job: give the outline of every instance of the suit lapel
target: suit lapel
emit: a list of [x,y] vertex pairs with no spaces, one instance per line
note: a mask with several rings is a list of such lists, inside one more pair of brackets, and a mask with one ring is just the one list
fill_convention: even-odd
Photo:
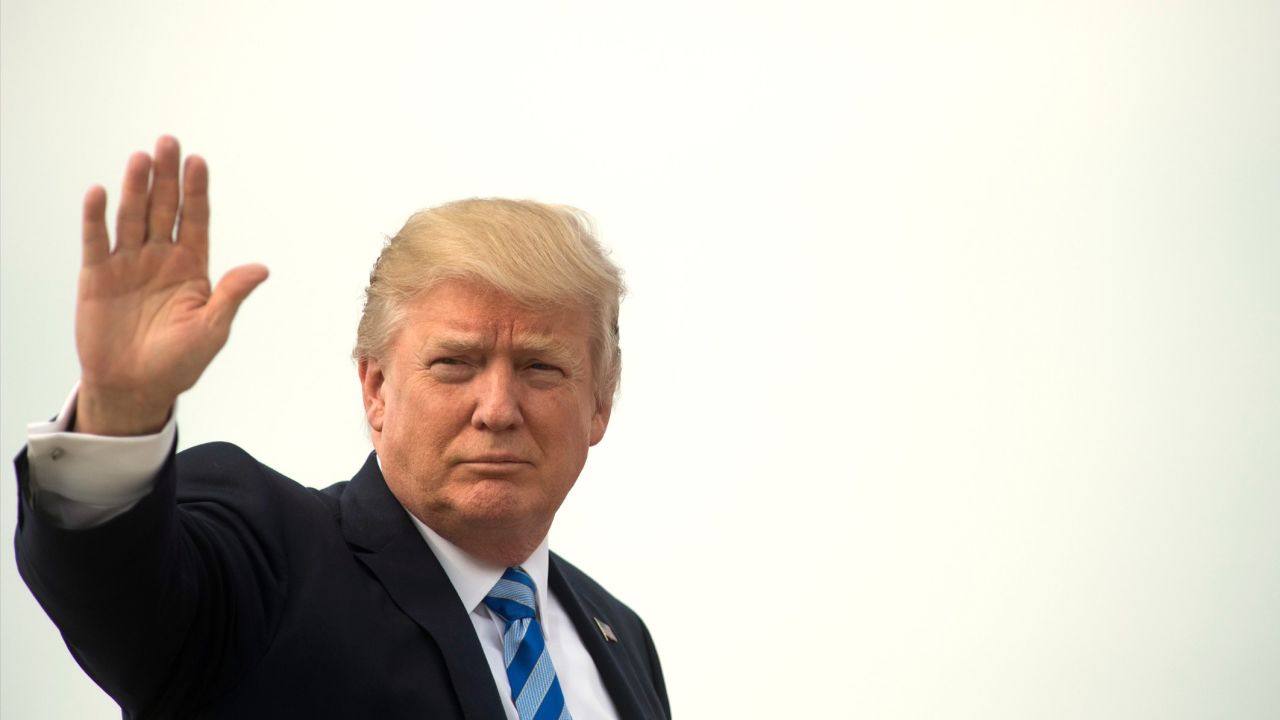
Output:
[[626,670],[623,665],[623,652],[620,643],[607,643],[596,620],[611,623],[606,610],[593,604],[573,587],[559,567],[559,559],[552,553],[549,566],[549,587],[571,619],[580,638],[594,661],[621,720],[646,720],[652,716],[645,712],[634,684],[635,673]]
[[470,618],[442,567],[412,523],[404,509],[387,487],[375,457],[372,453],[364,466],[346,487],[341,499],[343,533],[359,559],[369,568],[398,606],[436,641],[442,652],[465,716],[476,720],[505,719],[499,694]]

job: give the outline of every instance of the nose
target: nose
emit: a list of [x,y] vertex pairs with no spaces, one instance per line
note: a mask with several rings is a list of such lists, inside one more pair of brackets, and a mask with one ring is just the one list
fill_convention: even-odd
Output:
[[508,430],[520,426],[523,421],[520,403],[518,382],[513,369],[495,364],[485,369],[475,381],[477,395],[475,408],[473,412],[472,425],[477,429],[496,431]]

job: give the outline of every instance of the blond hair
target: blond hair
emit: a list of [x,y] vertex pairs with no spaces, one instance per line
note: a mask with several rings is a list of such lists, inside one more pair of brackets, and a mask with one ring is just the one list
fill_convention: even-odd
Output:
[[530,306],[547,304],[586,309],[592,316],[592,366],[597,402],[609,402],[618,388],[621,365],[618,329],[619,303],[625,291],[620,271],[594,237],[592,225],[586,214],[572,207],[504,199],[472,199],[457,201],[413,214],[396,235],[388,240],[372,269],[353,356],[357,361],[384,357],[404,318],[407,302],[446,279],[459,279],[484,283]]

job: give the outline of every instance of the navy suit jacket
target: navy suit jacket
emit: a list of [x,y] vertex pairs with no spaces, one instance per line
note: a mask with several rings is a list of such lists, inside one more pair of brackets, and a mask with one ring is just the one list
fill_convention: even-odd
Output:
[[[73,531],[60,529],[32,505],[25,450],[17,459],[20,501],[16,548],[20,572],[86,672],[121,705],[126,717],[237,718],[458,718],[500,720],[505,717],[497,688],[470,619],[442,567],[384,481],[373,455],[353,479],[322,490],[306,488],[263,465],[236,446],[217,442],[169,456],[152,491],[131,510],[95,528]],[[596,665],[620,717],[629,720],[670,717],[662,671],[650,635],[638,616],[575,567],[552,553],[548,588],[565,608]],[[617,641],[605,637],[597,622],[611,627]]]

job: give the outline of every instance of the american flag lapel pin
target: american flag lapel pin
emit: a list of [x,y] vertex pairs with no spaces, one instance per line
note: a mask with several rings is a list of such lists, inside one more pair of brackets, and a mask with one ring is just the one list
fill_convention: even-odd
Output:
[[620,642],[618,638],[611,627],[600,619],[597,616],[594,621],[604,638],[607,642],[616,643]]

